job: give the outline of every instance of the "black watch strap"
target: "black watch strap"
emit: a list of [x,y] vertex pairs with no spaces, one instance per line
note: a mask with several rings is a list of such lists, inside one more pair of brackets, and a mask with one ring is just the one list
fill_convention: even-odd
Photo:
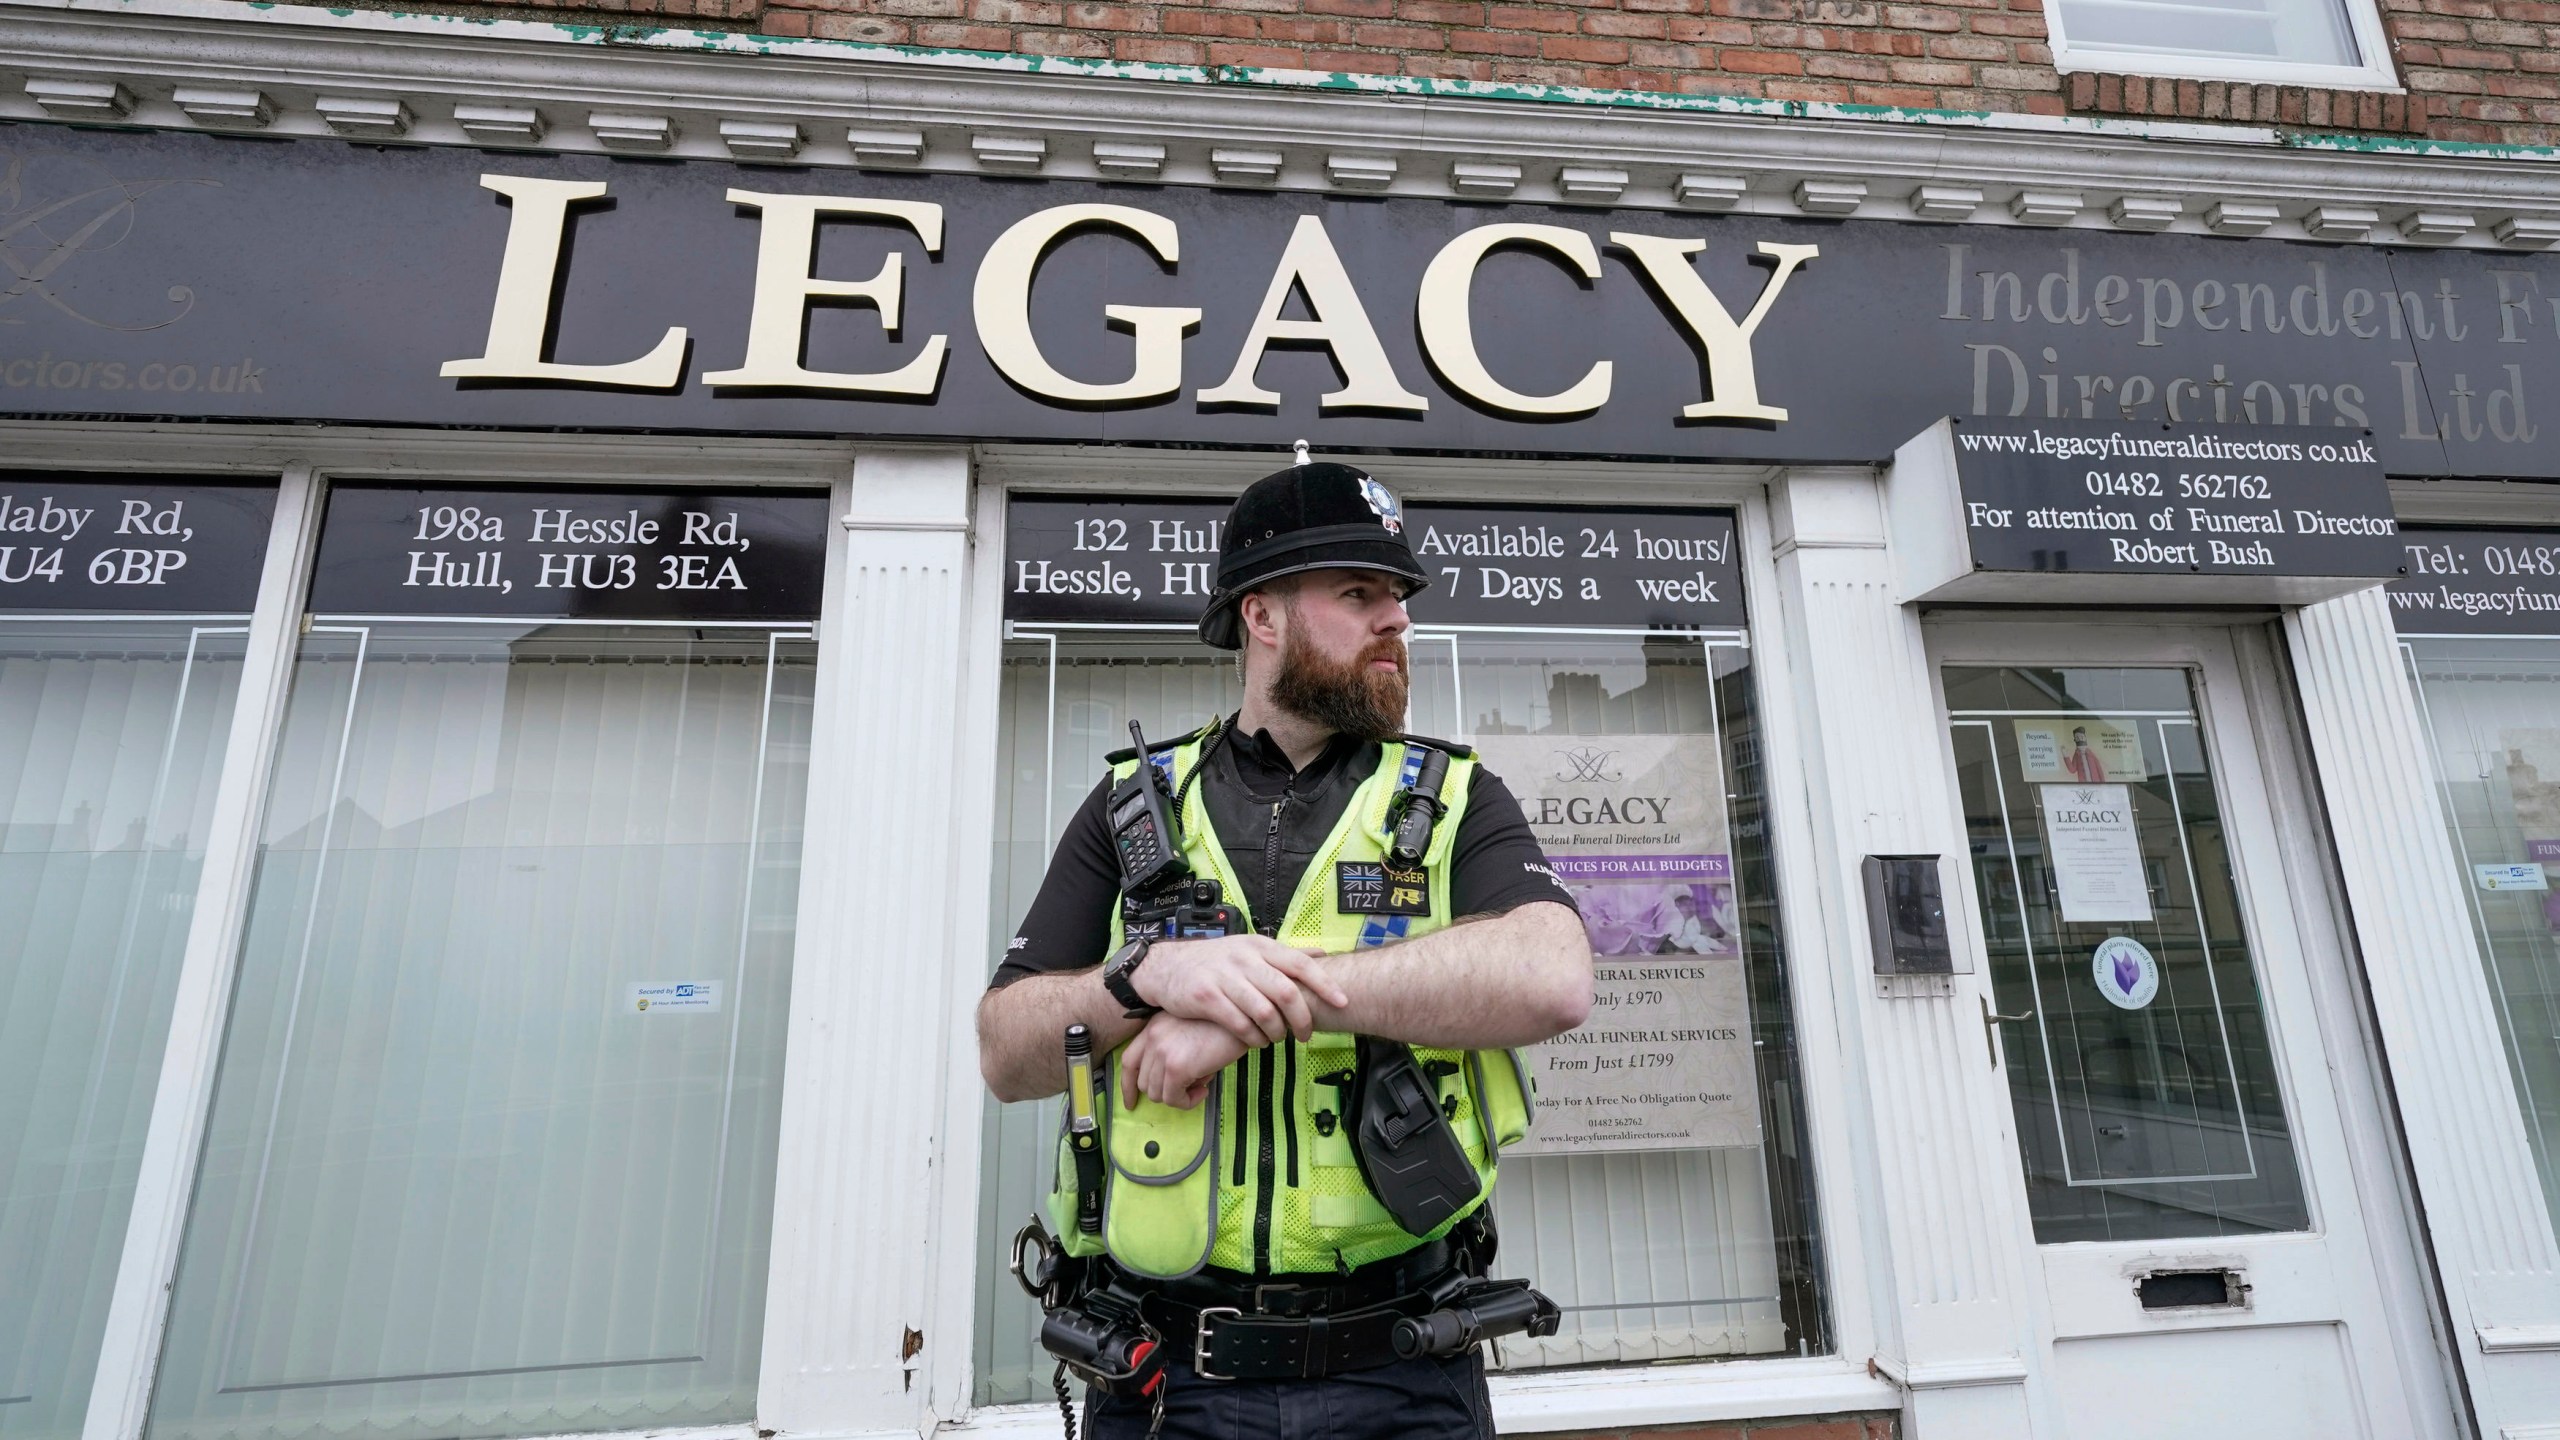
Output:
[[1147,1003],[1135,988],[1132,977],[1139,964],[1146,958],[1153,937],[1143,935],[1129,941],[1106,962],[1102,974],[1103,983],[1113,999],[1122,1005],[1128,1018],[1143,1019],[1157,1014],[1161,1007]]

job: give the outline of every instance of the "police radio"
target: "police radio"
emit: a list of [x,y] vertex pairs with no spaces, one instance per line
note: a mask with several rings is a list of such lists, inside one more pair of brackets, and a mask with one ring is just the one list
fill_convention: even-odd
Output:
[[1120,870],[1122,892],[1129,897],[1147,896],[1167,882],[1188,873],[1166,779],[1150,760],[1139,722],[1133,719],[1128,723],[1138,759],[1134,772],[1115,786],[1108,800],[1108,819]]

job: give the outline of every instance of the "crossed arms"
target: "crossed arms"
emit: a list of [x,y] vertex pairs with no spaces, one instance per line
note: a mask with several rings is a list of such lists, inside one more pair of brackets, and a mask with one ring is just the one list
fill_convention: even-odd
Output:
[[1041,1098],[1064,1088],[1063,1030],[1079,1021],[1092,1029],[1097,1053],[1128,1045],[1122,1060],[1124,1101],[1146,1097],[1186,1108],[1199,1102],[1211,1077],[1243,1055],[1291,1035],[1303,1040],[1317,1030],[1363,1034],[1445,1049],[1503,1048],[1536,1043],[1581,1025],[1592,1003],[1592,956],[1581,919],[1567,904],[1536,900],[1501,915],[1468,919],[1421,938],[1343,954],[1319,955],[1255,934],[1158,943],[1134,974],[1137,992],[1163,1012],[1145,1021],[1129,1020],[1101,983],[1099,968],[1022,979],[982,997],[977,1018],[982,1074],[999,1101]]

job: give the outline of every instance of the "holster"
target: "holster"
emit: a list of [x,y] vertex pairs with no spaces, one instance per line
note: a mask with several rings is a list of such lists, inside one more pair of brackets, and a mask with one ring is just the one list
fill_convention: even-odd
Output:
[[1437,1089],[1424,1074],[1409,1044],[1363,1035],[1357,1042],[1357,1064],[1349,1103],[1359,1170],[1369,1189],[1399,1226],[1412,1235],[1425,1236],[1439,1229],[1482,1195],[1482,1180],[1439,1102]]

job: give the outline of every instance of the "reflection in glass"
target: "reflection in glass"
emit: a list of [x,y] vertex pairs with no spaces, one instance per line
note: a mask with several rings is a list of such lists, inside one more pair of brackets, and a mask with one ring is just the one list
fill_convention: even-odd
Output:
[[2036,1236],[2041,1243],[2211,1236],[2308,1228],[2307,1212],[2257,985],[2243,907],[2188,673],[2177,669],[1948,668],[1944,676],[1956,764],[1995,990],[2002,1013],[2001,1034]]
[[[1642,635],[1524,637],[1441,632],[1413,636],[1410,725],[1416,732],[1464,741],[1483,735],[1703,734],[1721,738],[1764,1142],[1755,1148],[1507,1158],[1496,1202],[1507,1274],[1530,1274],[1569,1311],[1562,1334],[1547,1341],[1503,1341],[1498,1360],[1506,1367],[1822,1352],[1830,1348],[1781,940],[1748,653],[1734,644]],[[989,955],[999,954],[1037,889],[1056,835],[1104,771],[1103,755],[1126,744],[1126,720],[1141,719],[1149,736],[1177,734],[1231,711],[1238,700],[1233,659],[1204,653],[1187,631],[1027,636],[1006,647],[999,744],[1002,761]],[[1050,1180],[1055,1104],[988,1105],[982,1164],[975,1402],[985,1404],[1047,1399],[1051,1363],[1036,1347],[1037,1314],[996,1256]]]
[[[2502,1036],[2545,1200],[2560,1224],[2560,889],[2546,888],[2560,869],[2560,642],[2534,639],[2427,639],[2404,642],[2417,678],[2423,712],[2467,884],[2468,904],[2482,944]],[[2522,867],[2522,885],[2483,879],[2479,867]]]
[[323,625],[303,638],[268,804],[238,984],[149,1427],[153,1437],[352,1435],[417,1440],[736,1422],[752,1419],[815,654],[806,638],[762,631],[513,625]]
[[239,682],[245,629],[220,622],[0,618],[0,1435],[12,1440],[69,1440],[81,1431],[150,1113],[203,857],[203,844]]

